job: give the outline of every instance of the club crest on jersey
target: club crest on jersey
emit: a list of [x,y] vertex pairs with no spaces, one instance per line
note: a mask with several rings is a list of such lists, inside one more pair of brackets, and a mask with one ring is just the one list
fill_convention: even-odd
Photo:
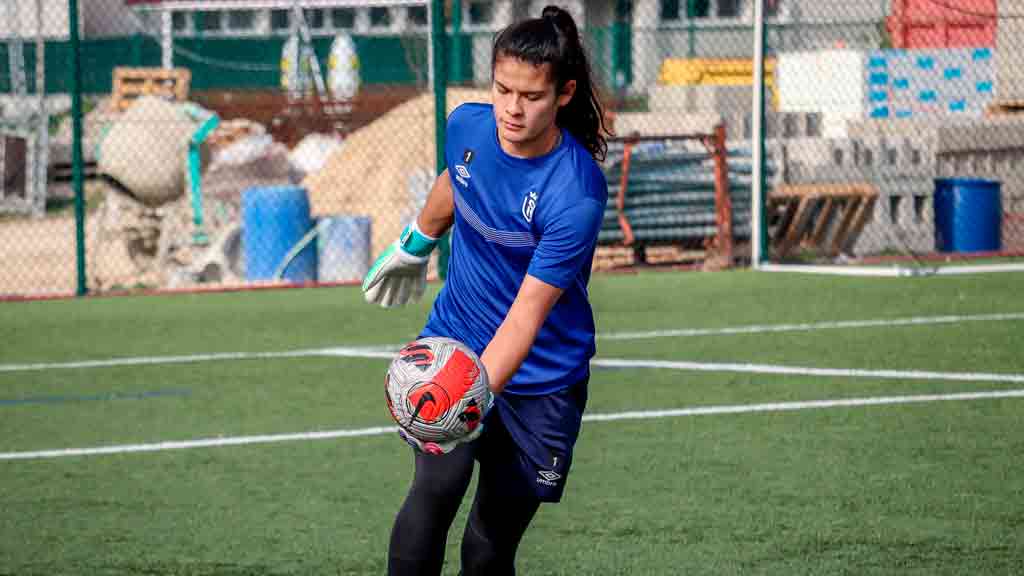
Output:
[[470,149],[465,149],[463,156],[463,160],[464,164],[469,165],[472,161],[474,156],[474,152]]
[[536,203],[538,198],[538,193],[534,191],[530,191],[524,198],[522,208],[522,213],[525,219],[529,223],[532,221],[536,207]]
[[467,168],[463,164],[459,164],[455,166],[456,174],[455,178],[459,183],[468,188],[468,184],[467,180],[471,178],[471,176]]

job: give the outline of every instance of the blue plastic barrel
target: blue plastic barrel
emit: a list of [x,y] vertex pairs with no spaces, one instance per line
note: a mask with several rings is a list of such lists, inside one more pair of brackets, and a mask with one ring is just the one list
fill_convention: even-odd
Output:
[[318,225],[320,229],[318,237],[318,277],[321,282],[361,282],[368,271],[370,266],[371,226],[371,218],[364,216],[339,216],[324,217]]
[[[255,187],[245,190],[242,195],[243,241],[247,281],[272,280],[280,266],[284,265],[291,251],[313,227],[308,198],[305,190],[301,187],[282,186],[278,187]],[[284,268],[282,279],[296,283],[316,281],[317,263],[317,254],[314,242],[310,242]]]
[[934,197],[935,231],[935,248],[943,252],[973,252],[998,251],[1001,247],[1001,222],[1002,218],[1001,195],[1001,187],[998,181],[975,179],[949,178],[951,179],[937,179]]

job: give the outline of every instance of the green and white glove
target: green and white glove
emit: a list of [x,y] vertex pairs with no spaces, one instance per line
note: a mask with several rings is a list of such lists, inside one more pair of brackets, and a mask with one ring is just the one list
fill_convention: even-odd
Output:
[[405,229],[399,238],[378,257],[364,279],[362,287],[366,301],[386,307],[400,306],[420,300],[425,292],[427,268],[430,254],[439,240],[421,233],[413,220]]

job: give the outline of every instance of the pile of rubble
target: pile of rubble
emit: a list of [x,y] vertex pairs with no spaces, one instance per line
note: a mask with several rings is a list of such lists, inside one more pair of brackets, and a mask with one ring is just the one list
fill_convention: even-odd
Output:
[[320,170],[329,155],[342,147],[340,138],[313,133],[291,150],[273,139],[262,125],[244,119],[220,122],[198,147],[201,168],[199,192],[194,200],[187,160],[195,130],[211,114],[189,103],[175,103],[156,98],[140,98],[122,114],[116,114],[110,105],[98,108],[85,119],[86,142],[103,178],[104,193],[100,207],[89,219],[90,285],[99,290],[136,286],[179,287],[212,282],[240,283],[244,278],[244,264],[240,250],[241,194],[249,188],[297,184],[311,171]]
[[[434,95],[426,93],[394,108],[372,123],[352,133],[346,138],[344,147],[330,156],[322,170],[311,173],[302,183],[309,194],[312,216],[325,217],[341,215],[371,217],[372,253],[378,254],[399,235],[406,223],[414,216],[425,199],[436,173]],[[489,90],[451,88],[446,93],[447,114],[465,102],[490,102]]]

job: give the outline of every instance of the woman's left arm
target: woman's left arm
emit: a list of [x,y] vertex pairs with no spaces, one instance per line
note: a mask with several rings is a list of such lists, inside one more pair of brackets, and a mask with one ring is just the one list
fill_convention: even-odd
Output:
[[501,393],[509,379],[518,369],[527,356],[541,327],[544,323],[548,314],[561,295],[563,290],[527,274],[508,313],[480,357],[487,372],[492,393]]

